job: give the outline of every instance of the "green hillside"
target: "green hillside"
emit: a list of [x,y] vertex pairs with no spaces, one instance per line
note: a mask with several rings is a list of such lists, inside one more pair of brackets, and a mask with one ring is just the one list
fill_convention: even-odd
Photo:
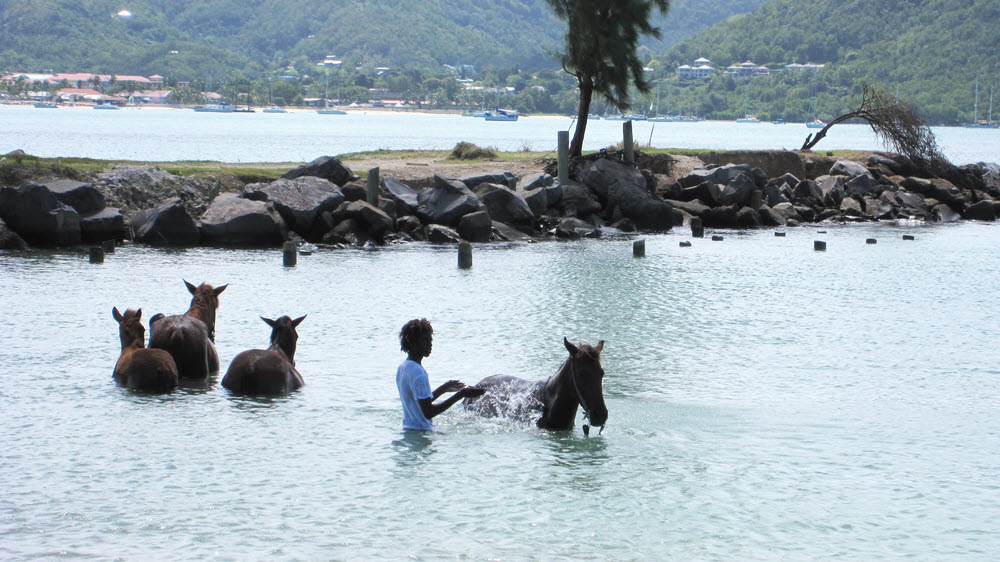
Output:
[[[659,60],[665,73],[698,57],[707,57],[718,70],[747,60],[776,69],[790,63],[823,63],[827,67],[816,76],[791,76],[786,73],[739,83],[720,75],[706,84],[683,86],[675,83],[675,91],[709,118],[734,118],[748,110],[769,119],[805,120],[815,115],[827,119],[856,103],[859,90],[855,85],[860,79],[877,82],[915,107],[930,123],[956,124],[972,120],[975,82],[979,78],[981,119],[986,117],[990,88],[998,89],[997,108],[1000,115],[1000,52],[997,47],[1000,30],[1000,3],[996,0],[771,0],[752,13],[733,17],[674,47]],[[814,102],[816,111],[808,109]]]
[[[0,0],[0,72],[33,71],[157,74],[176,80],[203,79],[209,72],[222,79],[256,79],[291,65],[303,73],[330,54],[342,59],[346,68],[383,66],[405,70],[439,70],[442,65],[473,64],[477,69],[498,68],[540,69],[558,66],[551,53],[560,48],[565,26],[554,17],[545,0],[305,0],[211,0],[196,2],[169,0]],[[649,57],[729,16],[755,9],[763,0],[675,0],[669,17],[659,23],[664,29],[662,40],[646,42]],[[114,17],[122,8],[131,11],[131,17]]]

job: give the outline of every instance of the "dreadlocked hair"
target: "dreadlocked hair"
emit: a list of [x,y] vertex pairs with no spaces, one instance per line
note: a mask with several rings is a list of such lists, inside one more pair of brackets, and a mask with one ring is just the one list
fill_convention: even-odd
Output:
[[408,353],[414,348],[418,340],[425,334],[433,334],[433,329],[430,322],[424,317],[419,319],[414,319],[406,323],[402,328],[399,335],[400,343],[402,351]]

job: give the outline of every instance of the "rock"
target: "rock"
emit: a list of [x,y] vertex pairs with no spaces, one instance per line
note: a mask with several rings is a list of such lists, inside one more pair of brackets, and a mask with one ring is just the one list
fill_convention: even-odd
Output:
[[291,179],[279,179],[269,183],[257,183],[244,186],[243,197],[251,200],[271,203],[291,230],[308,240],[318,240],[322,235],[318,219],[323,212],[336,210],[345,200],[345,196],[336,185],[325,179],[312,176],[304,176]]
[[691,216],[700,216],[706,212],[710,207],[707,206],[697,199],[692,201],[681,201],[667,200],[666,202],[670,204],[677,209],[679,209]]
[[590,234],[596,229],[593,225],[581,219],[574,217],[566,217],[560,221],[555,233],[558,238],[569,239],[576,239]]
[[811,222],[815,221],[816,217],[816,213],[814,209],[810,207],[805,206],[795,205],[794,208],[799,216],[797,220],[805,222]]
[[765,186],[764,191],[764,202],[768,205],[773,207],[775,205],[786,202],[790,202],[791,189],[788,185],[797,185],[798,181],[794,184],[790,184],[784,183],[779,185],[773,184]]
[[684,189],[678,181],[661,181],[656,182],[655,194],[658,198],[666,200],[679,200]]
[[749,174],[740,174],[725,186],[722,192],[721,204],[726,206],[733,205],[740,207],[748,205],[750,201],[750,195],[756,186],[752,178]]
[[954,208],[958,208],[962,206],[966,203],[966,199],[960,189],[947,180],[939,178],[930,179],[931,186],[925,197],[933,198],[942,203],[950,205]]
[[349,182],[360,178],[344,165],[336,158],[329,156],[322,156],[306,164],[297,167],[285,173],[282,177],[285,179],[294,179],[303,176],[312,176],[322,178],[330,181],[338,186],[342,186]]
[[879,182],[869,174],[860,174],[847,181],[844,187],[846,196],[857,196],[862,197],[869,194],[876,194],[880,186]]
[[930,213],[930,209],[924,197],[917,194],[901,190],[896,192],[884,191],[882,198],[888,202],[898,204],[898,213],[911,217],[920,218],[926,217]]
[[733,228],[737,226],[737,208],[734,206],[721,206],[709,209],[701,216],[702,222],[704,227],[725,228]]
[[126,235],[123,216],[118,208],[104,208],[99,211],[84,216],[80,218],[81,236],[83,242],[101,242],[107,240],[123,240]]
[[966,220],[988,221],[990,222],[998,220],[992,201],[983,200],[968,206],[962,216]]
[[517,186],[517,176],[508,171],[499,171],[490,173],[467,177],[460,180],[463,183],[472,191],[476,191],[478,186],[484,183],[488,183],[502,185],[514,191]]
[[13,230],[30,245],[43,247],[62,246],[75,246],[81,244],[80,216],[74,209],[58,200],[54,194],[41,184],[29,182],[17,188],[7,187],[0,189],[0,218]]
[[844,187],[846,182],[843,176],[825,175],[816,179],[816,183],[823,195],[820,200],[826,206],[835,208],[839,207],[845,195]]
[[692,187],[706,181],[719,185],[726,185],[741,174],[750,172],[750,166],[742,164],[729,164],[729,165],[706,169],[695,169],[688,175],[678,180],[684,188]]
[[444,225],[438,224],[429,224],[424,228],[427,241],[434,243],[457,243],[461,241],[460,235],[454,230]]
[[339,214],[355,220],[371,239],[381,242],[384,238],[385,234],[393,230],[394,222],[390,216],[380,209],[373,206],[363,201],[355,201],[343,204],[345,207],[338,210]]
[[550,207],[547,196],[548,192],[545,188],[541,187],[522,192],[522,197],[527,204],[533,215],[537,216],[545,213]]
[[740,228],[758,228],[763,224],[759,212],[750,207],[741,207],[736,214],[736,225]]
[[923,195],[928,194],[933,187],[933,183],[929,180],[921,178],[911,177],[905,177],[900,183],[900,187],[914,193],[917,193]]
[[460,220],[457,231],[462,238],[470,242],[487,242],[491,240],[494,222],[491,218],[491,215],[483,210],[465,215]]
[[194,246],[199,244],[201,236],[196,224],[187,212],[180,198],[175,197],[166,200],[150,209],[137,212],[132,219],[133,236],[136,241],[156,246]]
[[492,225],[495,233],[499,239],[506,241],[517,242],[529,241],[533,238],[529,235],[501,222],[493,221]]
[[104,196],[92,184],[68,179],[60,179],[45,183],[46,188],[60,201],[76,210],[81,216],[97,212],[105,208],[106,204]]
[[397,206],[397,211],[406,215],[415,215],[418,204],[418,200],[417,191],[400,181],[389,175],[386,175],[381,178],[381,188],[385,191],[388,196]]
[[535,216],[527,202],[519,195],[512,190],[502,185],[490,183],[482,183],[476,190],[476,194],[481,202],[485,205],[490,217],[494,220],[510,224],[531,224]]
[[586,186],[573,182],[562,186],[562,196],[559,205],[563,216],[574,216],[580,218],[585,218],[597,212],[601,211],[602,207],[595,194]]
[[277,247],[283,243],[287,234],[287,228],[279,213],[269,204],[240,197],[234,193],[225,193],[218,196],[212,203],[199,223],[199,229],[205,242],[222,246]]
[[942,222],[955,222],[961,219],[961,216],[945,204],[936,204],[930,211],[928,217],[930,220],[934,220]]
[[390,199],[380,197],[377,201],[377,205],[378,209],[385,213],[391,220],[393,225],[398,217],[397,209],[395,202]]
[[794,202],[799,203],[803,203],[809,205],[822,205],[824,200],[824,194],[815,181],[811,180],[803,180],[794,187],[793,192]]
[[417,214],[424,223],[448,226],[456,226],[463,215],[487,209],[482,202],[460,181],[447,179],[436,173],[434,186],[421,190],[418,194]]
[[862,164],[852,160],[840,159],[831,168],[828,175],[840,175],[852,178],[866,174],[870,175],[869,169]]
[[856,217],[860,217],[865,214],[859,201],[852,197],[844,197],[839,208],[839,209],[843,214]]
[[323,236],[322,240],[324,243],[349,245],[356,246],[363,246],[369,239],[365,229],[355,218],[346,218],[338,222]]
[[779,187],[785,184],[792,186],[796,186],[801,180],[794,175],[790,173],[786,173],[782,175],[771,179],[767,181],[766,186],[777,186]]
[[761,223],[764,226],[783,226],[787,224],[787,218],[781,213],[777,212],[771,207],[765,204],[758,211]]
[[415,231],[420,231],[421,240],[423,238],[422,225],[420,221],[416,216],[411,215],[407,215],[398,218],[396,222],[396,230],[399,232],[412,233]]
[[868,161],[869,167],[876,166],[884,167],[892,173],[897,175],[901,173],[902,167],[893,159],[880,154],[873,154],[869,156]]
[[891,204],[888,200],[880,198],[876,199],[868,197],[863,200],[865,213],[873,217],[878,220],[891,220],[896,218],[896,205]]
[[522,178],[520,182],[519,189],[525,192],[554,185],[556,179],[547,173],[542,172],[527,175]]
[[646,179],[637,169],[611,159],[603,158],[592,162],[579,172],[580,180],[597,194],[599,198],[605,200],[608,208],[615,210],[624,218],[629,218],[642,230],[669,230],[673,225],[673,209],[671,205],[654,197],[646,188]]
[[9,228],[3,220],[0,220],[0,249],[5,250],[23,250],[28,249],[28,245],[16,232]]
[[356,180],[347,183],[340,187],[340,189],[344,196],[346,201],[350,202],[357,201],[367,201],[368,190],[366,183],[360,180]]

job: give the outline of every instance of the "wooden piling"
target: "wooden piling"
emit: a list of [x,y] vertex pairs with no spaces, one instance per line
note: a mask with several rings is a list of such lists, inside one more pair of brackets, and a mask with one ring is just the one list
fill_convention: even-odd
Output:
[[378,192],[380,181],[380,170],[378,166],[369,170],[367,181],[367,204],[377,207],[378,196]]
[[458,246],[458,267],[461,269],[467,269],[472,268],[473,263],[472,248],[471,244],[466,241],[461,241]]
[[636,258],[640,258],[645,257],[645,239],[633,241],[633,256]]
[[286,267],[291,267],[296,265],[297,261],[297,249],[294,242],[289,241],[284,243],[283,248],[283,265]]
[[826,251],[826,246],[827,246],[825,241],[815,240],[814,243],[814,250],[817,251]]
[[915,237],[912,235],[903,235],[902,238],[904,240],[915,240]]
[[866,238],[866,244],[873,245],[873,244],[877,244],[877,239],[872,238],[868,238],[867,240]]
[[569,141],[569,131],[558,131],[557,135],[558,147],[558,180],[561,186],[569,184],[568,167]]
[[713,235],[712,237],[712,241],[723,241],[724,239],[724,237],[719,235]]
[[776,237],[785,237],[787,233],[783,232],[775,232],[774,235]]
[[763,192],[759,189],[755,189],[751,194],[750,207],[755,211],[759,211],[762,206],[763,202]]
[[691,247],[692,245],[693,244],[689,241],[681,241],[679,244],[680,247]]
[[115,240],[106,240],[101,243],[102,248],[106,254],[115,254]]
[[104,262],[105,257],[105,253],[102,247],[98,246],[94,246],[89,248],[89,259],[90,263],[95,264],[100,264]]
[[704,237],[704,229],[702,219],[698,217],[692,217],[690,220],[690,224],[692,236],[698,238]]
[[632,165],[635,163],[634,154],[633,132],[632,121],[625,121],[623,124],[623,137],[624,155],[625,163]]

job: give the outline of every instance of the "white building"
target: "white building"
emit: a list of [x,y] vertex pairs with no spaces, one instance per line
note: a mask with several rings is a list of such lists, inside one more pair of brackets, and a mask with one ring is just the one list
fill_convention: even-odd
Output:
[[812,72],[817,73],[826,66],[823,64],[811,64],[813,63],[801,64],[793,63],[785,66],[786,70],[797,72]]
[[678,79],[685,80],[702,79],[710,77],[715,74],[716,70],[711,65],[711,61],[705,58],[700,58],[694,61],[693,65],[681,65],[676,69],[675,74]]
[[764,66],[759,66],[750,61],[745,62],[740,64],[727,67],[725,74],[734,76],[735,78],[744,79],[752,78],[762,76],[767,76],[770,74],[770,70]]

